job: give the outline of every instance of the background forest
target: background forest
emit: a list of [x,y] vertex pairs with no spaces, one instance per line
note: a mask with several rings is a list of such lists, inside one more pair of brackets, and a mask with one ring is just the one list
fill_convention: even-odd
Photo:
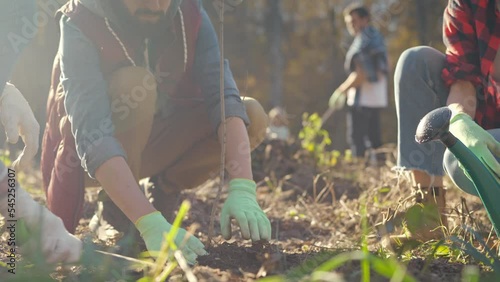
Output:
[[[416,196],[407,177],[391,169],[395,164],[394,144],[397,140],[397,125],[392,78],[400,54],[412,46],[427,45],[444,52],[442,40],[442,19],[447,0],[360,0],[371,9],[372,23],[385,36],[389,58],[389,107],[383,111],[382,122],[385,162],[374,165],[356,160],[346,151],[345,111],[336,112],[325,125],[332,143],[327,149],[328,133],[319,126],[319,117],[302,127],[302,114],[326,111],[330,95],[347,76],[343,68],[345,54],[352,40],[346,29],[342,12],[353,0],[243,0],[242,4],[225,14],[224,37],[224,50],[242,95],[257,98],[268,112],[275,106],[283,106],[289,114],[292,135],[296,140],[300,130],[304,129],[301,140],[282,142],[267,140],[255,149],[252,155],[253,179],[258,183],[257,200],[271,221],[273,237],[269,243],[253,242],[239,239],[228,241],[217,235],[209,249],[209,255],[201,257],[193,268],[177,267],[177,262],[170,258],[165,269],[162,261],[152,265],[149,260],[95,254],[92,248],[114,252],[117,240],[100,241],[87,228],[97,206],[99,187],[87,188],[85,192],[84,214],[77,229],[76,236],[92,243],[80,265],[68,269],[60,267],[55,270],[28,259],[18,265],[19,275],[13,278],[6,270],[7,252],[0,249],[0,281],[40,281],[163,281],[168,276],[171,281],[246,281],[265,277],[272,281],[500,281],[500,259],[498,250],[500,245],[480,199],[454,188],[449,178],[445,180],[449,229],[445,230],[446,240],[411,240],[403,242],[389,240],[389,235],[404,238],[409,231],[428,223],[414,202]],[[59,39],[53,14],[68,0],[37,0],[41,11],[38,15],[39,31],[27,27],[24,33],[36,37],[24,53],[11,80],[27,98],[43,130],[52,66]],[[191,203],[191,208],[183,207],[182,226],[197,227],[197,235],[204,243],[208,243],[212,208],[221,209],[221,201],[217,198],[220,184],[215,176],[199,187],[183,191],[181,198]],[[19,182],[40,204],[45,202],[39,165],[19,173]],[[11,154],[13,148],[22,149],[22,141],[12,147],[4,143],[4,132],[0,129],[0,158],[8,164],[17,153]],[[401,234],[384,234],[377,226],[392,217],[402,219],[391,228]],[[219,19],[212,0],[201,0],[212,19],[215,29],[219,32]],[[7,245],[8,236],[0,236],[0,245]],[[161,268],[163,278],[157,280]],[[5,224],[0,218],[0,230]],[[223,191],[221,200],[228,194]]]
[[[347,32],[342,14],[344,7],[354,1],[349,0],[247,0],[233,11],[228,12],[225,17],[225,57],[229,59],[233,71],[243,96],[256,97],[268,111],[275,105],[283,105],[291,117],[291,128],[293,133],[297,133],[301,126],[301,117],[303,112],[316,112],[321,113],[326,110],[328,98],[336,87],[346,78],[343,68],[344,55],[352,39]],[[442,37],[442,14],[447,1],[425,0],[365,0],[364,2],[371,10],[373,24],[385,34],[389,52],[391,76],[400,54],[407,48],[419,45],[428,45],[443,50]],[[51,68],[58,41],[56,26],[52,16],[55,11],[66,0],[37,0],[40,5],[40,22],[44,23],[30,47],[24,54],[12,80],[28,98],[40,122],[45,119],[45,104],[49,86]],[[325,126],[331,133],[333,148],[338,149],[345,149],[345,114],[338,111]],[[396,142],[396,120],[393,98],[392,83],[390,83],[390,107],[383,112],[383,142],[388,143]],[[204,6],[212,18],[214,25],[218,31],[218,18],[211,0],[203,0]]]

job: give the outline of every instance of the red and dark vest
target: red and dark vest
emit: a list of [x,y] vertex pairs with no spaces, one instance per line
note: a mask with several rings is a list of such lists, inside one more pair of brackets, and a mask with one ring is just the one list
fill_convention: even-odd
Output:
[[[56,56],[53,66],[50,91],[47,104],[47,122],[42,142],[41,167],[48,208],[56,215],[62,218],[65,226],[69,232],[74,233],[82,215],[85,191],[84,186],[85,172],[81,165],[81,161],[76,152],[75,140],[71,130],[71,125],[64,107],[64,91],[60,82],[60,57]],[[200,10],[195,0],[184,0],[180,7],[183,16],[185,37],[187,45],[187,63],[184,62],[184,46],[183,29],[179,12],[172,20],[170,35],[174,35],[173,40],[159,44],[155,69],[161,79],[161,73],[169,73],[168,79],[158,80],[158,95],[168,94],[173,100],[184,101],[186,97],[201,96],[199,87],[194,81],[192,73],[196,42],[201,22]],[[58,22],[62,15],[66,15],[72,23],[76,25],[95,45],[100,54],[101,70],[105,78],[119,68],[131,65],[118,41],[107,27],[105,19],[93,13],[76,0],[71,0],[59,10],[56,17]],[[138,58],[144,54],[136,51],[142,42],[124,34],[120,34],[118,29],[114,29],[132,58]]]

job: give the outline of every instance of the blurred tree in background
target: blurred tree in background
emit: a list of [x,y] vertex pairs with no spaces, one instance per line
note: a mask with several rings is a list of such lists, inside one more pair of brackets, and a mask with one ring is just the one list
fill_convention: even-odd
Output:
[[[293,134],[300,130],[302,112],[325,112],[330,93],[346,78],[343,68],[344,55],[352,39],[347,33],[342,13],[345,6],[354,1],[342,0],[246,0],[234,11],[228,12],[225,17],[225,55],[229,60],[242,95],[257,98],[268,111],[275,105],[284,106],[292,118],[291,123]],[[430,45],[444,52],[441,36],[442,14],[447,1],[423,0],[365,0],[364,2],[371,10],[373,23],[386,37],[389,54],[389,63],[393,71],[400,54],[409,47],[420,45]],[[38,0],[40,8],[39,19],[41,26],[35,39],[23,55],[11,80],[21,89],[30,102],[43,129],[45,114],[45,105],[49,87],[53,58],[57,50],[58,34],[53,17],[56,8],[66,2],[65,0]],[[338,149],[345,149],[345,113],[339,112],[334,115],[325,126],[330,131],[334,147]],[[384,133],[383,138],[385,142],[395,142],[397,129],[393,95],[393,86],[390,82],[390,94],[391,107],[384,112],[383,119]],[[217,30],[219,25],[215,10],[211,0],[202,0]],[[388,81],[392,82],[392,72]]]
[[[225,18],[225,49],[242,94],[257,98],[267,110],[277,105],[284,106],[292,118],[292,132],[297,133],[301,126],[301,116],[303,112],[317,112],[322,113],[326,110],[328,99],[332,92],[346,77],[343,67],[344,56],[352,40],[346,30],[342,13],[344,8],[354,1],[346,0],[254,0],[246,1],[235,11],[227,14]],[[380,29],[385,36],[389,54],[390,74],[390,106],[383,114],[384,142],[396,142],[397,124],[393,94],[392,72],[401,53],[408,48],[420,45],[430,45],[444,52],[442,41],[442,14],[448,1],[420,0],[360,0],[371,9],[373,25]],[[345,112],[337,112],[325,126],[331,133],[333,146],[338,149],[345,149]],[[211,15],[215,14],[210,0],[204,0],[205,6]],[[281,54],[277,54],[275,46],[281,42]],[[281,22],[281,28],[276,27]]]

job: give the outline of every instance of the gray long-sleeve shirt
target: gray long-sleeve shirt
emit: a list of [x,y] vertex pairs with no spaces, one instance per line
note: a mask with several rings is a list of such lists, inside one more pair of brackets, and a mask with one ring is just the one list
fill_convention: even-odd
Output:
[[[72,126],[72,132],[75,138],[77,152],[81,160],[82,167],[93,177],[97,168],[112,157],[119,156],[126,158],[126,154],[118,140],[114,136],[114,128],[111,118],[111,107],[107,83],[101,71],[99,53],[96,47],[67,17],[63,16],[60,21],[61,36],[59,50],[61,57],[61,82],[64,88],[65,100],[65,108]],[[219,92],[220,56],[216,33],[205,10],[201,6],[202,21],[197,40],[193,69],[194,81],[200,86],[212,125],[216,131],[221,121]],[[245,108],[240,98],[238,89],[226,59],[224,72],[225,78],[225,101],[226,117],[236,116],[242,118],[248,126],[249,121]],[[158,95],[166,95],[166,93],[158,93]],[[92,0],[82,1],[91,2]]]

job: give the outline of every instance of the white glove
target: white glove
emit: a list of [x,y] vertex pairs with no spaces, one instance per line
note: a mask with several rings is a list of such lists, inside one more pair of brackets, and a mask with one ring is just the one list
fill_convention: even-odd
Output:
[[[78,261],[81,255],[83,246],[81,241],[66,230],[61,219],[57,217],[47,209],[36,202],[32,198],[28,193],[18,186],[15,192],[15,196],[9,199],[15,199],[15,212],[12,211],[12,203],[9,207],[8,197],[0,198],[0,213],[7,219],[17,219],[20,226],[20,219],[25,223],[26,228],[29,234],[29,240],[21,246],[22,253],[31,253],[40,251],[48,264],[59,263],[73,263]],[[6,225],[9,226],[8,220]]]
[[8,142],[15,144],[18,142],[19,136],[21,136],[25,145],[23,152],[20,155],[13,163],[13,167],[17,169],[21,169],[27,166],[38,151],[39,145],[39,137],[40,127],[28,103],[17,88],[8,82],[5,86],[2,96],[0,98],[0,119],[4,127]]

